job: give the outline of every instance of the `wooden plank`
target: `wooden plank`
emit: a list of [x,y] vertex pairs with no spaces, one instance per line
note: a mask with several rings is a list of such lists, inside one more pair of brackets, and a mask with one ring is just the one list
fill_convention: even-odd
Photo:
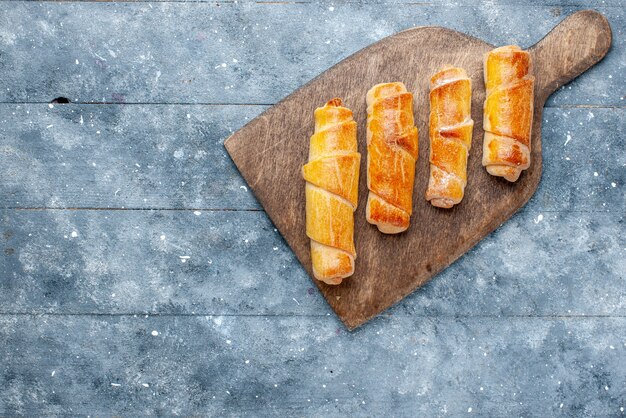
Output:
[[382,416],[386,414],[436,416],[475,414],[482,416],[620,416],[626,403],[626,349],[623,337],[626,318],[383,318],[354,333],[345,333],[334,318],[257,318],[227,317],[27,316],[1,315],[0,320],[0,384],[3,388],[0,400],[0,415],[108,415],[297,416]]
[[5,105],[0,105],[0,178],[0,203],[3,207],[102,208],[148,208],[259,209],[258,205],[226,153],[222,144],[224,138],[262,111],[265,107],[235,106],[90,105]]
[[[125,211],[85,210],[0,210],[0,313],[131,313],[191,314],[319,316],[334,315],[263,212]],[[531,204],[423,288],[389,311],[389,315],[433,316],[556,315],[626,315],[626,305],[622,294],[626,284],[626,237],[623,233],[624,216],[623,207],[610,212],[541,212]]]
[[[556,209],[576,211],[580,210],[593,211],[613,210],[622,211],[626,206],[626,154],[620,150],[626,149],[626,126],[623,121],[626,116],[624,109],[609,109],[582,108],[578,109],[545,109],[542,136],[543,169],[542,180],[537,191],[531,201],[535,209],[552,211]],[[615,134],[615,140],[611,139]]]
[[[222,152],[221,140],[263,109],[259,107],[149,106],[17,106],[0,104],[0,160],[0,206],[181,208],[185,211],[0,210],[0,416],[41,415],[377,416],[386,414],[431,416],[473,414],[496,416],[619,416],[625,407],[624,286],[624,144],[624,109],[547,109],[544,118],[544,174],[538,193],[524,210],[424,288],[360,330],[346,334],[262,212],[193,213],[195,208],[259,208]],[[428,7],[381,4],[267,5],[271,13],[254,4],[185,5],[55,4],[0,3],[0,101],[47,101],[68,91],[81,100],[187,102],[220,97],[213,82],[229,82],[211,67],[195,70],[184,58],[200,62],[223,57],[214,51],[245,52],[232,98],[280,97],[356,49],[397,29],[426,22],[441,22],[507,40],[523,30],[536,30],[521,17],[532,15],[549,22],[572,9],[543,0],[539,10],[526,0],[513,8],[504,0],[470,8],[436,0]],[[623,85],[623,12],[609,12],[618,44],[600,69],[555,95],[555,104],[594,103],[615,106]],[[208,37],[199,51],[171,36],[200,33],[211,25],[210,17],[222,19],[216,27],[226,46]],[[255,28],[259,40],[241,39],[238,22],[267,24],[268,29]],[[180,60],[181,76],[201,75],[192,88],[178,86],[173,61]],[[146,65],[120,53],[142,51],[146,45],[157,50]],[[88,68],[80,55],[79,73],[72,73],[75,52],[88,56]],[[93,116],[94,126],[81,128],[79,114]],[[118,192],[103,180],[106,175],[127,188]],[[331,44],[319,39],[320,28],[329,28]],[[150,84],[160,69],[168,85]],[[109,60],[97,63],[89,47]],[[62,315],[5,314],[46,311]],[[164,316],[123,315],[159,311]],[[191,251],[191,258],[181,260],[179,250]],[[226,314],[212,317],[196,316],[197,312]],[[589,8],[574,0],[557,1]],[[602,2],[623,7],[618,0]],[[354,20],[360,25],[339,27]],[[507,25],[513,31],[496,33]]]
[[[490,0],[490,4],[495,5],[510,5],[531,7],[537,5],[554,7],[553,13],[557,14],[561,12],[559,8],[565,6],[571,6],[591,8],[597,4],[590,0]],[[379,4],[398,5],[402,7],[416,7],[427,5],[435,5],[448,7],[453,6],[460,7],[477,7],[476,2],[469,0],[431,0],[427,2],[416,2],[412,0],[351,0],[342,2],[342,4],[356,3],[361,4]],[[135,0],[138,2],[161,3],[175,2],[178,3],[200,3],[205,2],[222,5],[236,2],[232,0]],[[266,3],[269,5],[283,5],[315,3],[315,0],[291,0],[287,1],[263,0],[238,0],[237,3]],[[602,6],[609,7],[621,7],[625,5],[624,0],[602,0]],[[42,0],[40,1],[59,2],[63,1],[80,2],[86,2],[94,0]],[[102,2],[120,3],[119,1],[113,0],[96,0]],[[21,1],[19,0],[0,0],[2,2]],[[332,3],[330,7],[336,7]]]
[[[404,233],[392,236],[382,234],[366,222],[364,213],[368,189],[365,180],[359,183],[359,206],[356,210],[354,223],[357,263],[352,277],[338,286],[316,283],[333,309],[350,329],[358,326],[408,295],[458,258],[522,207],[534,193],[541,178],[542,162],[541,128],[543,106],[547,97],[557,88],[585,71],[603,58],[611,44],[611,31],[605,18],[597,12],[583,11],[569,16],[529,50],[534,66],[534,116],[532,122],[531,165],[514,185],[489,175],[480,163],[480,153],[470,153],[467,174],[471,180],[462,204],[449,211],[434,208],[423,199],[419,192],[427,188],[428,174],[428,159],[419,159],[416,168],[415,190],[419,191],[413,197],[413,225]],[[391,80],[404,82],[417,104],[416,125],[421,133],[419,149],[428,150],[427,111],[420,111],[428,96],[428,74],[433,74],[447,63],[464,68],[472,81],[472,118],[474,122],[474,144],[482,139],[482,110],[485,97],[483,78],[483,55],[494,47],[476,39],[444,28],[430,27],[405,31],[376,43],[336,65],[256,118],[225,141],[225,147],[261,204],[307,271],[312,276],[310,241],[305,234],[304,187],[301,170],[309,149],[309,134],[301,127],[312,126],[314,109],[333,97],[341,97],[352,111],[359,131],[359,151],[362,155],[361,172],[366,172],[365,122],[366,106],[363,99],[372,85]],[[405,51],[416,51],[415,55],[407,55]]]
[[[259,205],[223,149],[222,140],[267,108],[262,106],[68,105],[18,105],[0,104],[0,207],[98,208],[239,209],[260,209]],[[626,149],[625,109],[587,108],[558,109],[550,108],[544,111],[543,134],[544,170],[541,183],[533,199],[533,210],[549,211],[558,210],[608,210],[626,207],[624,188],[626,184],[626,156],[618,150]]]
[[[622,86],[626,84],[624,36],[620,36],[626,17],[620,7],[600,7],[594,2],[577,2],[576,6],[534,5],[528,2],[521,6],[488,3],[476,6],[432,5],[391,6],[383,4],[352,4],[164,3],[69,3],[3,2],[0,6],[0,94],[0,102],[47,102],[61,95],[78,102],[237,103],[272,104],[346,57],[376,41],[401,30],[420,25],[440,25],[464,32],[493,44],[518,43],[526,47],[536,42],[565,16],[580,8],[593,7],[605,14],[618,32],[612,52],[600,66],[555,95],[548,105],[595,104],[624,106]],[[100,23],[92,26],[93,17]]]

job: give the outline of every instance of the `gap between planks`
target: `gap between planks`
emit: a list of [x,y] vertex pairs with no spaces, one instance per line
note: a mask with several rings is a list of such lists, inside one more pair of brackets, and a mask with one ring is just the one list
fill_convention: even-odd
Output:
[[[148,312],[126,313],[113,313],[91,312],[82,313],[38,312],[0,312],[0,317],[7,316],[26,316],[35,317],[56,316],[81,317],[85,316],[102,317],[188,317],[200,318],[213,317],[287,318],[292,317],[315,318],[337,318],[329,313],[311,314],[286,313],[284,314],[245,314],[229,313],[225,314],[219,313],[162,313]],[[522,315],[439,315],[409,314],[382,314],[377,317],[381,319],[406,318],[443,319],[535,319],[558,320],[595,319],[619,319],[626,318],[626,315],[598,314],[593,314],[587,315],[583,314],[533,315],[528,314]]]
[[[104,101],[72,101],[69,103],[60,103],[54,102],[55,99],[48,101],[13,101],[9,102],[5,101],[0,101],[0,105],[35,105],[52,104],[56,107],[75,105],[113,105],[124,106],[129,105],[144,106],[148,106],[152,105],[157,106],[212,106],[216,107],[225,106],[272,106],[277,103],[230,103],[208,102],[128,102]],[[7,0],[0,0],[1,2]]]
[[[196,3],[211,6],[249,4],[272,6],[284,6],[308,4],[316,4],[315,0],[269,1],[205,0],[40,0],[39,3],[192,3]],[[522,7],[534,7],[538,6],[543,7],[593,7],[597,5],[591,1],[579,3],[575,2],[550,2],[535,4],[520,4],[514,0],[498,0],[490,2],[497,6]],[[460,4],[450,1],[442,1],[424,2],[414,1],[390,0],[381,4],[420,7],[449,6],[467,8],[474,8],[475,4]],[[340,4],[365,5],[381,5],[379,1],[348,0]],[[33,1],[31,0],[0,0],[0,3],[19,3]],[[622,5],[609,5],[603,4],[602,8],[622,8]]]
[[[4,102],[0,101],[0,105],[47,105],[53,103],[55,107],[75,105],[86,105],[137,106],[196,106],[219,107],[241,106],[242,107],[272,107],[278,103],[228,103],[206,102],[125,102],[125,103],[106,101],[73,101],[70,103],[54,103],[50,101],[16,102]],[[626,109],[626,105],[613,105],[591,104],[567,104],[563,105],[545,105],[544,109],[610,109]],[[8,0],[0,0],[1,2]]]
[[164,207],[144,208],[135,208],[131,207],[129,208],[105,207],[99,208],[101,207],[0,207],[0,210],[31,211],[186,211],[223,212],[263,212],[263,209],[259,208],[168,208]]
[[[71,207],[66,208],[52,207],[0,207],[0,211],[7,211],[11,210],[16,211],[172,211],[191,212],[195,211],[206,212],[266,212],[261,208],[176,208],[125,208]],[[613,213],[614,211],[610,209],[600,210],[579,210],[557,209],[527,209],[523,207],[517,213]]]

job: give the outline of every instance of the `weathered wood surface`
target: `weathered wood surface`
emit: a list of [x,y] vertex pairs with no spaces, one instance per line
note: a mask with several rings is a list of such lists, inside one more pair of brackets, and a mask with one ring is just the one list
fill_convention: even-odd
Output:
[[[576,6],[560,6],[558,1],[536,6],[530,0],[520,7],[489,2],[472,6],[440,5],[331,4],[187,3],[68,3],[0,2],[0,71],[0,102],[47,102],[60,96],[81,102],[222,103],[273,104],[334,64],[372,43],[401,30],[420,25],[437,25],[457,30],[496,45],[515,43],[527,47],[537,42],[562,19],[581,7],[596,8],[606,16],[615,30],[613,51],[599,67],[591,70],[584,83],[577,81],[553,96],[547,105],[594,104],[623,106],[626,50],[623,33],[626,16],[617,3],[578,2]],[[98,16],[97,26],[85,16]]]
[[[436,5],[438,6],[473,7],[477,6],[476,2],[472,0],[431,0],[427,2],[415,2],[412,0],[351,0],[342,2],[344,4],[363,4],[380,5],[384,4],[396,7],[416,7]],[[490,0],[490,4],[494,5],[511,6],[550,6],[554,8],[554,13],[558,13],[560,7],[564,6],[587,7],[591,6],[589,0],[560,0],[556,2],[553,0]],[[317,3],[315,0],[294,0],[278,2],[274,0],[158,0],[154,1],[148,0],[136,0],[136,2],[159,3],[200,3],[207,2],[215,5],[257,3],[262,4],[273,5],[277,4],[282,5]],[[600,0],[601,6],[620,7],[626,5],[625,0]],[[97,0],[101,2],[119,3],[114,0]],[[82,2],[88,2],[93,0],[72,0],[79,3]],[[49,2],[57,2],[65,0],[41,0]],[[333,2],[326,2],[331,7],[337,5]],[[8,2],[16,0],[0,0],[0,2]]]
[[[0,214],[1,242],[3,262],[0,266],[0,313],[120,313],[246,315],[326,315],[330,312],[289,249],[262,212],[124,211],[59,211],[3,210]],[[625,215],[622,211],[541,212],[530,205],[425,287],[390,311],[390,315],[478,316],[485,315],[626,315],[623,290],[626,286],[626,235],[615,233],[624,229]]]
[[[113,208],[117,210],[2,210],[0,243],[0,415],[64,415],[216,414],[230,416],[355,416],[390,415],[458,416],[468,412],[481,416],[621,416],[625,407],[624,272],[625,143],[623,1],[609,0],[601,3],[575,0],[497,1],[471,8],[437,0],[431,6],[385,3],[267,4],[239,3],[97,4],[4,2],[0,4],[0,102],[45,102],[38,105],[0,104],[0,148],[0,207]],[[522,211],[420,291],[355,333],[346,333],[318,292],[309,293],[311,282],[265,216],[243,185],[221,146],[223,139],[266,108],[261,106],[56,105],[50,110],[45,103],[62,95],[83,101],[197,103],[272,103],[353,52],[396,31],[416,25],[445,25],[495,43],[515,42],[529,46],[566,15],[577,8],[599,8],[611,21],[615,46],[604,61],[550,98],[543,117],[544,176],[536,194]],[[201,32],[209,34],[219,31],[196,44],[176,41]],[[99,125],[81,127],[74,117],[92,115]],[[218,159],[200,164],[192,157],[201,150]],[[211,260],[223,275],[194,263]],[[119,210],[123,207],[191,210]],[[108,60],[100,67],[90,49]],[[507,258],[500,248],[522,249]],[[196,74],[192,88],[179,81]],[[138,61],[149,44],[152,58]],[[114,188],[103,179],[108,174],[120,185]],[[179,249],[193,252],[184,264]],[[190,191],[175,187],[182,181],[190,182]],[[203,180],[201,170],[216,183],[213,187]],[[328,38],[319,39],[320,27],[327,28]],[[256,31],[243,39],[241,27]],[[223,62],[229,65],[224,73],[214,67]],[[171,156],[182,147],[182,162]],[[167,246],[153,241],[165,234]],[[206,209],[245,210],[207,213]],[[237,86],[220,97],[225,85]],[[144,318],[143,312],[164,316]]]
[[206,106],[41,104],[35,105],[0,104],[0,178],[0,206],[5,207],[72,208],[145,208],[260,209],[258,204],[235,169],[222,144],[224,138],[263,110],[263,106]]
[[384,416],[392,412],[397,416],[525,416],[559,416],[576,417],[621,416],[625,404],[626,344],[623,338],[626,318],[510,318],[505,321],[491,318],[380,318],[353,333],[347,333],[325,318],[202,317],[102,316],[94,317],[0,316],[0,341],[12,341],[12,345],[0,344],[0,374],[4,380],[0,410],[29,415],[119,415],[287,416]]
[[[0,208],[38,208],[231,209],[261,209],[222,146],[224,139],[268,107],[263,106],[137,105],[55,105],[52,109],[46,104],[22,105],[0,103]],[[535,210],[607,210],[626,206],[624,190],[613,188],[612,183],[626,185],[626,156],[620,150],[626,149],[625,110],[618,108],[546,108],[543,115],[543,178],[533,199]]]
[[[534,113],[532,128],[531,164],[518,181],[512,184],[488,174],[481,164],[482,110],[485,99],[483,57],[493,47],[478,39],[442,27],[418,27],[393,35],[362,50],[328,70],[253,120],[226,140],[224,144],[234,162],[267,213],[308,273],[313,277],[309,239],[305,233],[304,181],[301,174],[309,149],[310,136],[314,110],[333,97],[340,97],[354,113],[360,154],[366,157],[366,104],[363,99],[371,86],[387,81],[402,81],[413,94],[415,105],[415,124],[421,133],[419,147],[423,156],[417,160],[413,198],[412,225],[404,233],[392,236],[381,233],[366,221],[365,210],[368,191],[366,181],[359,181],[359,206],[355,211],[354,231],[357,259],[353,275],[338,287],[314,280],[330,305],[350,330],[359,326],[399,301],[427,282],[504,222],[530,199],[540,182],[542,169],[542,144],[541,131],[543,105],[550,94],[601,60],[610,48],[612,35],[606,19],[596,11],[580,11],[569,16],[529,50],[534,68]],[[428,160],[423,155],[428,148],[428,76],[447,64],[465,68],[472,83],[473,152],[469,154],[467,172],[468,184],[463,202],[450,210],[435,209],[423,198],[428,182]],[[362,158],[360,172],[366,173],[367,158]]]

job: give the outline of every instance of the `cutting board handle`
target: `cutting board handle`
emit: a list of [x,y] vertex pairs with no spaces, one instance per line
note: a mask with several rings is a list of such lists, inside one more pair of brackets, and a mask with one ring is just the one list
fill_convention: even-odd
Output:
[[601,13],[591,10],[583,10],[575,13],[567,17],[541,40],[529,49],[533,57],[535,69],[541,69],[540,73],[536,72],[536,92],[546,96],[541,98],[544,102],[555,90],[572,80],[602,59],[610,49],[612,38],[611,29],[607,19]]

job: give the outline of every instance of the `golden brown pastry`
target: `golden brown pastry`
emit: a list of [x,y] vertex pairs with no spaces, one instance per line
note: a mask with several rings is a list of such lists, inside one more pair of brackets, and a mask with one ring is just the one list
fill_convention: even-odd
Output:
[[306,181],[306,234],[311,240],[311,254],[313,274],[319,280],[331,284],[340,284],[343,278],[351,276],[354,271],[356,252],[353,239],[354,225],[354,214],[358,201],[358,188],[360,155],[357,151],[356,123],[350,110],[342,106],[342,99],[334,98],[323,107],[315,109],[315,131],[310,140],[309,162],[303,166],[303,176]]
[[485,55],[484,72],[486,91],[486,98],[484,106],[484,120],[483,165],[491,175],[504,177],[508,181],[514,182],[519,178],[521,171],[528,168],[530,164],[531,133],[533,114],[533,94],[534,78],[532,74],[532,66],[530,54],[516,46],[504,46],[493,50]]
[[471,82],[464,69],[446,66],[431,78],[430,85],[430,177],[425,199],[430,201],[433,206],[444,208],[450,208],[461,201],[464,195],[464,189],[467,183],[467,166],[468,152],[471,147],[473,123],[471,116]]
[[414,124],[413,109],[413,96],[406,89],[402,82],[375,84],[366,95],[368,117],[367,122],[367,183],[369,192],[366,210],[366,217],[368,222],[376,225],[381,232],[389,234],[399,233],[408,229],[412,210],[412,199],[416,161],[418,154],[418,131]]

